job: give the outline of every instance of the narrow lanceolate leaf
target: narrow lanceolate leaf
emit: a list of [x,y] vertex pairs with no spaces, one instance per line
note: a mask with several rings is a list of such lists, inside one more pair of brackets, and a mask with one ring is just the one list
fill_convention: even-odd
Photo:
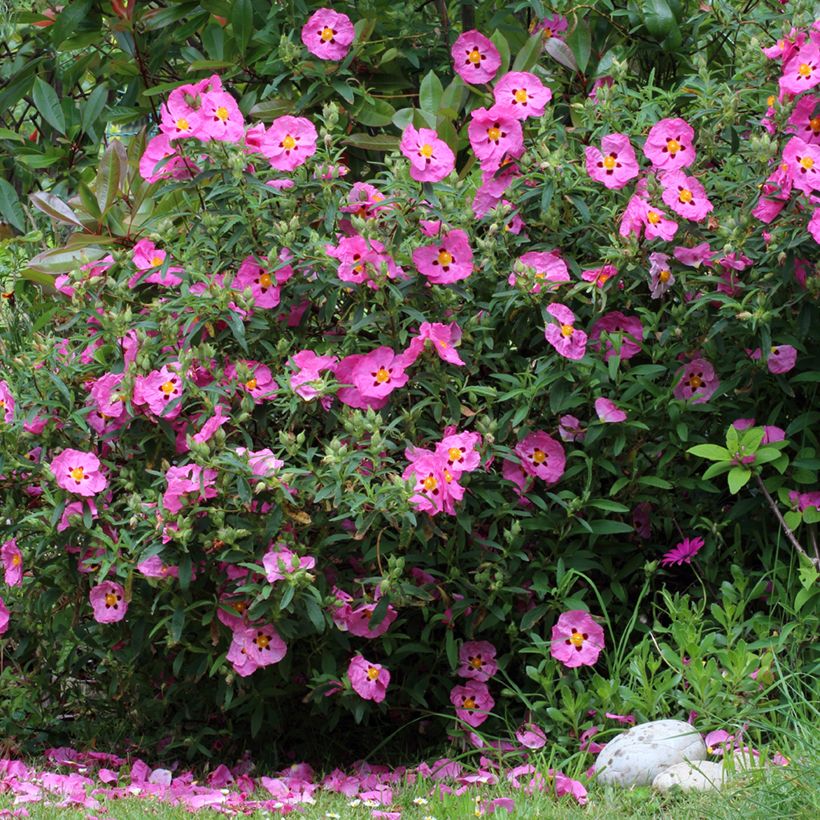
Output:
[[108,95],[108,88],[106,84],[102,83],[95,88],[84,103],[81,112],[81,126],[83,133],[88,133],[92,127],[98,120],[107,101]]
[[127,166],[127,157],[124,148],[120,142],[115,140],[108,146],[101,159],[95,182],[95,193],[100,212],[104,215],[115,201],[118,196],[122,169]]
[[251,37],[253,30],[253,7],[250,0],[234,0],[231,12],[231,22],[235,39],[237,43],[240,53],[244,54]]
[[16,192],[12,185],[6,180],[0,177],[0,216],[6,222],[14,227],[21,232],[25,232],[25,215]]
[[73,210],[64,202],[55,195],[47,192],[38,192],[30,195],[30,199],[33,205],[54,219],[67,224],[71,224],[81,228],[85,227]]
[[38,112],[49,125],[60,133],[65,134],[66,129],[65,116],[54,88],[38,76],[34,82],[32,90],[32,97]]

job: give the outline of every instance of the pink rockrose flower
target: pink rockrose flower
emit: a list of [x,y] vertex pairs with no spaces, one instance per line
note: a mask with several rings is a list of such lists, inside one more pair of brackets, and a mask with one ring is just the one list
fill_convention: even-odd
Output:
[[813,212],[810,220],[807,226],[807,230],[816,243],[820,244],[820,207],[816,207]]
[[342,358],[336,365],[333,372],[340,386],[336,393],[337,398],[344,404],[359,409],[380,409],[386,405],[389,397],[379,398],[364,395],[353,383],[353,379],[361,364],[366,358],[365,354],[355,354]]
[[670,267],[670,257],[666,254],[658,252],[654,252],[649,256],[650,266],[650,296],[654,299],[662,298],[663,296],[675,282],[675,278]]
[[461,34],[455,41],[451,49],[454,70],[458,73],[465,82],[472,84],[486,83],[492,80],[501,65],[501,57],[495,45],[485,36],[476,30],[471,30]]
[[783,66],[783,72],[779,82],[780,93],[792,94],[796,95],[815,87],[820,83],[820,45],[813,39],[805,43],[790,56]]
[[[604,355],[605,362],[609,360],[612,356],[619,355],[622,360],[628,360],[640,353],[644,332],[640,319],[636,316],[628,316],[619,311],[611,311],[597,320],[591,329],[589,336],[590,344],[596,351],[600,351],[602,334],[606,333],[607,337]],[[613,343],[613,336],[619,341],[617,345]]]
[[553,303],[546,308],[548,314],[555,320],[545,326],[545,338],[562,357],[572,360],[579,360],[586,354],[587,334],[574,326],[576,318],[573,312],[563,304]]
[[179,568],[175,566],[166,565],[162,560],[159,555],[154,555],[136,565],[137,570],[145,577],[159,580],[171,577],[175,578],[179,578]]
[[1,596],[0,599],[0,637],[7,632],[10,619],[10,613]]
[[217,497],[217,489],[213,486],[217,476],[217,470],[209,468],[205,469],[194,463],[182,466],[170,466],[165,475],[167,486],[163,496],[162,502],[164,509],[173,514],[178,514],[185,505]]
[[359,284],[365,283],[373,289],[378,289],[378,280],[385,276],[391,279],[403,276],[404,272],[396,263],[390,255],[386,253],[384,244],[374,239],[367,239],[357,234],[340,238],[338,245],[334,246],[329,244],[325,246],[326,253],[340,262],[336,273],[341,281]]
[[692,247],[678,246],[674,248],[673,253],[674,258],[679,262],[684,265],[698,269],[702,266],[710,267],[716,254],[711,248],[708,242],[704,242]]
[[494,171],[499,169],[506,158],[519,158],[524,150],[523,133],[520,121],[516,119],[509,106],[496,105],[489,109],[483,108],[474,109],[471,113],[471,121],[468,127],[468,135],[470,143],[483,171]]
[[464,362],[459,355],[456,348],[460,341],[462,332],[457,323],[453,322],[449,324],[423,322],[419,328],[418,334],[411,338],[410,345],[401,355],[406,367],[412,365],[421,354],[429,341],[440,359],[448,363],[458,366],[465,366]]
[[544,731],[541,727],[534,723],[525,723],[518,727],[515,734],[519,743],[526,748],[535,750],[545,747],[547,738]]
[[[529,292],[536,294],[541,292],[542,287],[546,287],[547,283],[556,286],[570,281],[570,274],[566,264],[557,251],[547,252],[530,251],[519,257],[518,263],[533,271],[534,284]],[[508,278],[508,284],[514,288],[517,283],[518,275],[513,271]],[[557,290],[557,287],[548,287],[550,291]]]
[[287,547],[283,547],[278,550],[269,550],[263,557],[263,565],[265,569],[267,579],[271,584],[282,580],[299,570],[307,571],[313,569],[316,564],[315,558],[311,556],[299,556]]
[[426,277],[432,284],[449,284],[468,278],[473,271],[473,254],[467,233],[459,228],[444,234],[437,243],[414,249],[412,255],[413,261],[420,273]]
[[[789,372],[795,367],[797,358],[797,351],[792,345],[773,345],[770,349],[769,355],[766,360],[767,367],[770,373],[777,375]],[[763,357],[760,348],[758,348],[750,354],[750,358],[754,360],[759,360]]]
[[327,8],[321,8],[312,14],[301,30],[301,38],[303,43],[312,54],[320,59],[337,62],[343,60],[348,53],[353,42],[355,34],[354,27],[350,19],[346,14]]
[[814,94],[806,94],[798,99],[786,126],[786,132],[794,134],[810,144],[820,144],[820,95]]
[[722,755],[728,750],[734,747],[735,741],[734,735],[724,730],[715,730],[704,736],[704,742],[707,748],[707,754]]
[[649,203],[645,201],[643,210],[639,217],[642,220],[646,238],[648,240],[659,238],[670,242],[674,237],[678,229],[678,223],[670,219],[663,210],[656,208]]
[[541,32],[545,45],[551,39],[555,38],[560,40],[562,39],[559,35],[563,34],[568,29],[569,23],[566,17],[558,14],[554,14],[536,22],[531,27],[532,33]]
[[[207,137],[204,127],[203,117],[200,110],[200,101],[199,97],[201,90],[198,84],[185,84],[172,90],[166,102],[161,109],[160,131],[171,139],[195,138],[206,141]],[[189,103],[197,99],[196,108]]]
[[390,347],[382,346],[361,357],[352,375],[352,384],[366,398],[383,399],[390,395],[395,389],[402,387],[408,382],[409,377],[405,370],[401,354],[396,354]]
[[123,587],[118,583],[110,581],[104,581],[90,589],[89,599],[93,610],[94,619],[100,623],[111,623],[120,621],[124,618],[128,608]]
[[280,662],[285,656],[287,652],[287,646],[272,625],[264,625],[256,627],[252,626],[236,628],[233,632],[232,641],[226,657],[231,663],[235,672],[242,677],[246,677],[252,674],[258,669]]
[[600,149],[594,146],[587,146],[585,150],[586,166],[587,172],[592,179],[603,184],[609,189],[621,189],[639,174],[639,168],[636,156],[628,135],[619,133],[603,136]]
[[666,566],[675,564],[679,566],[685,563],[689,565],[695,556],[705,544],[704,539],[700,537],[686,538],[677,544],[675,548],[665,553],[660,562],[662,566]]
[[183,269],[178,266],[165,267],[167,252],[158,248],[150,239],[142,239],[135,244],[132,251],[132,261],[138,272],[129,279],[128,286],[133,287],[141,283],[149,283],[170,287],[178,285],[182,282],[181,276],[177,275],[183,273]]
[[[583,281],[594,283],[599,288],[603,288],[606,283],[612,279],[615,279],[618,275],[618,270],[613,264],[606,264],[599,268],[583,270],[581,277]],[[623,289],[623,282],[619,282],[619,287]]]
[[272,476],[284,465],[283,461],[275,457],[272,451],[268,448],[252,451],[242,447],[237,447],[235,451],[239,457],[247,456],[252,475],[263,478]]
[[455,707],[456,717],[475,729],[486,721],[495,703],[485,682],[470,680],[466,684],[454,686],[450,693],[450,701]]
[[445,467],[456,479],[466,472],[472,472],[480,466],[481,456],[477,448],[481,446],[482,439],[480,433],[468,432],[458,433],[454,431],[450,434],[445,436],[436,446],[435,455],[443,460]]
[[350,609],[347,619],[347,629],[351,635],[372,639],[380,637],[387,632],[398,616],[398,614],[392,605],[388,605],[384,618],[375,626],[371,622],[378,603],[369,603]]
[[699,222],[704,220],[714,208],[708,199],[703,185],[693,176],[688,176],[682,171],[670,171],[661,176],[660,181],[663,189],[662,194],[663,201],[677,214],[693,221]]
[[516,445],[514,450],[520,461],[522,467],[527,474],[541,479],[548,484],[555,484],[564,473],[566,460],[565,451],[561,444],[544,431],[535,431],[528,435]]
[[417,510],[428,513],[433,516],[441,512],[455,514],[454,501],[460,501],[463,496],[464,490],[447,467],[445,459],[439,455],[424,451],[415,456],[403,473],[403,480],[413,480],[413,494],[409,500]]
[[96,455],[68,448],[55,457],[49,466],[59,487],[72,493],[86,497],[91,497],[105,490],[108,485],[107,479],[101,470],[100,462]]
[[572,610],[561,614],[556,624],[552,627],[550,651],[551,655],[569,668],[575,668],[584,665],[594,665],[605,645],[603,629],[595,622],[588,612],[580,610]]
[[673,392],[676,398],[697,403],[706,403],[718,388],[720,383],[710,362],[706,359],[696,358],[677,371],[676,376],[678,380]]
[[169,365],[163,365],[160,369],[152,371],[145,376],[138,376],[135,381],[133,400],[135,404],[147,406],[151,413],[158,417],[168,420],[176,418],[182,413],[182,404],[180,400],[184,392],[184,386],[180,375],[177,370],[179,364],[173,363]]
[[644,145],[644,153],[653,164],[655,168],[667,171],[678,170],[689,166],[695,161],[696,155],[694,144],[694,130],[685,120],[678,118],[665,118],[656,123],[650,130]]
[[385,667],[377,663],[367,661],[362,655],[356,655],[350,661],[347,672],[352,689],[364,700],[371,700],[377,703],[383,702],[390,679],[390,673]]
[[348,204],[339,207],[340,212],[353,214],[364,219],[374,219],[383,212],[393,209],[391,204],[383,204],[386,197],[379,189],[369,183],[361,182],[354,182],[348,194]]
[[291,377],[290,384],[292,390],[303,399],[310,401],[321,396],[316,385],[322,378],[322,371],[332,371],[337,363],[337,357],[330,355],[319,355],[311,350],[302,350],[291,357],[291,362],[296,369]]
[[245,132],[245,123],[236,101],[231,94],[225,91],[213,91],[202,94],[201,100],[202,130],[209,139],[229,143],[239,143],[243,141]]
[[240,378],[237,364],[230,363],[225,369],[225,380],[227,384],[235,383],[236,389],[251,396],[256,404],[274,399],[278,391],[278,385],[274,379],[269,367],[257,361],[245,360],[241,362],[249,374]]
[[[194,162],[182,156],[166,134],[158,134],[149,141],[140,159],[139,166],[139,171],[142,178],[150,183],[169,178],[178,179],[191,179],[199,169]],[[163,159],[168,161],[163,163]]]
[[403,131],[399,147],[401,152],[410,161],[410,175],[412,179],[421,182],[437,182],[446,178],[455,169],[455,155],[447,143],[439,138],[435,130],[425,128],[417,129],[410,123]]
[[480,681],[487,681],[497,672],[498,668],[496,661],[496,649],[494,645],[486,641],[469,641],[462,644],[459,653],[459,664],[456,672],[460,677]]
[[316,151],[318,135],[314,125],[308,118],[285,115],[273,120],[261,140],[260,151],[269,161],[272,167],[280,171],[290,172],[306,162]]
[[548,87],[544,86],[540,79],[530,72],[511,71],[502,76],[494,85],[493,92],[495,103],[500,105],[509,107],[515,117],[522,120],[531,117],[539,117],[543,115],[546,106],[552,98],[552,92]]
[[578,418],[569,414],[560,417],[558,431],[561,439],[566,442],[579,441],[583,441],[585,437],[585,431]]
[[[249,255],[242,262],[231,284],[232,289],[241,292],[250,289],[252,302],[255,307],[269,309],[279,307],[281,296],[281,285],[290,279],[294,274],[293,268],[289,265],[280,266],[274,271],[264,267],[254,256]],[[286,262],[290,255],[283,250],[280,254],[280,261]],[[266,266],[268,260],[262,260]]]
[[14,421],[15,415],[15,399],[6,380],[0,380],[0,413],[5,424],[10,424]]
[[814,191],[820,191],[820,145],[816,145],[807,143],[799,137],[792,137],[786,145],[783,154],[783,162],[789,169],[794,186],[806,194],[810,194]]
[[2,562],[4,569],[4,581],[9,586],[22,586],[22,581],[23,567],[22,554],[16,542],[16,538],[11,538],[3,543],[0,547],[0,562]]
[[596,413],[600,421],[604,423],[619,423],[627,420],[627,413],[619,408],[614,401],[606,398],[597,398],[594,403]]

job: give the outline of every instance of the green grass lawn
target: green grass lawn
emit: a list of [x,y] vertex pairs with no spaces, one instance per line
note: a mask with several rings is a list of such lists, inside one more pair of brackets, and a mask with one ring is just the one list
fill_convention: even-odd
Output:
[[[443,820],[457,820],[476,816],[477,797],[484,801],[499,797],[512,797],[515,801],[514,817],[541,820],[582,818],[600,820],[612,818],[653,817],[681,820],[700,818],[752,819],[771,820],[782,818],[816,818],[820,809],[820,769],[816,766],[793,764],[789,767],[745,774],[720,792],[658,795],[647,788],[629,790],[594,785],[590,790],[588,806],[580,807],[568,796],[559,801],[542,794],[530,796],[509,787],[478,787],[461,796],[431,797],[428,783],[396,790],[392,810],[401,812],[402,820],[422,820],[427,817]],[[97,811],[51,808],[36,804],[25,804],[32,818],[52,818],[85,820],[91,814],[125,820],[147,817],[175,820],[191,816],[185,809],[145,799],[107,801],[104,810]],[[295,816],[313,820],[337,817],[347,820],[370,820],[372,809],[339,795],[319,793],[315,804],[303,807]],[[0,809],[12,809],[12,800],[7,793],[0,796]],[[219,816],[212,810],[202,810],[201,816]],[[252,816],[272,816],[267,812],[259,811]],[[508,816],[502,809],[496,814],[500,818]],[[419,805],[413,802],[420,798],[428,802]],[[258,794],[259,799],[268,799],[268,794]]]

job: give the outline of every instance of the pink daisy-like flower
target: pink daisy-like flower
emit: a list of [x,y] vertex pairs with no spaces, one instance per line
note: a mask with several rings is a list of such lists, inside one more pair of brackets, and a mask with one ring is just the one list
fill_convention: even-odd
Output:
[[0,380],[0,413],[5,424],[10,424],[14,421],[15,413],[15,400],[7,382],[4,380]]
[[471,113],[471,121],[468,127],[469,141],[482,169],[486,171],[494,171],[500,168],[505,158],[517,158],[523,153],[524,147],[521,123],[514,115],[509,106],[496,104],[490,109],[482,108],[474,109]]
[[523,747],[533,750],[543,748],[546,744],[546,734],[537,724],[531,723],[525,723],[518,727],[516,731],[516,738]]
[[532,476],[539,478],[550,484],[556,483],[564,473],[566,458],[563,446],[557,441],[544,431],[535,431],[526,436],[523,440],[516,445],[515,452],[518,457],[525,472]]
[[[527,268],[532,269],[535,282],[530,292],[534,294],[540,293],[543,286],[548,283],[554,286],[570,281],[570,276],[568,268],[565,262],[556,251],[550,252],[538,252],[533,251],[525,253],[517,261]],[[518,276],[513,271],[508,278],[508,285],[516,287]],[[557,287],[550,287],[549,290],[557,290]]]
[[354,214],[364,219],[374,219],[381,213],[392,209],[391,205],[383,203],[386,197],[379,189],[369,183],[361,182],[354,182],[348,194],[348,204],[339,207],[340,212]]
[[[766,362],[769,372],[777,375],[786,373],[793,369],[796,364],[797,356],[797,351],[792,345],[773,345],[770,349]],[[760,360],[762,356],[760,347],[750,354],[750,358],[754,360]]]
[[469,641],[462,644],[459,653],[459,665],[456,673],[461,677],[478,681],[487,681],[496,673],[498,668],[495,660],[496,654],[496,647],[486,641]]
[[224,142],[237,143],[242,141],[245,133],[244,126],[244,119],[234,98],[228,93],[221,90],[202,94],[202,102],[200,110],[202,118],[202,129],[204,134],[211,139]]
[[666,118],[655,124],[650,130],[644,145],[644,153],[656,168],[668,171],[677,170],[689,166],[695,161],[696,155],[694,144],[694,130],[685,120],[678,118]]
[[435,455],[444,461],[445,469],[451,473],[457,478],[466,472],[471,472],[478,468],[481,460],[481,456],[477,448],[481,446],[482,437],[479,433],[471,432],[456,433],[454,428],[447,428],[453,432],[444,437],[436,446]]
[[[242,262],[231,284],[232,289],[241,292],[250,287],[254,307],[270,309],[278,307],[281,297],[281,285],[290,279],[294,274],[293,268],[286,264],[273,271],[267,269],[254,256],[249,255]],[[280,261],[285,262],[290,258],[290,253],[284,248],[279,255]]]
[[604,423],[618,423],[627,420],[627,413],[619,408],[612,400],[605,398],[597,398],[594,403],[596,413],[600,421]]
[[585,665],[594,665],[605,645],[603,629],[595,622],[588,612],[580,610],[573,610],[561,614],[557,622],[552,628],[550,654],[570,669]]
[[128,608],[128,604],[125,600],[125,593],[123,587],[118,583],[110,581],[104,581],[91,589],[89,598],[93,611],[94,619],[100,623],[112,623],[120,621],[124,618]]
[[676,398],[691,401],[696,404],[707,402],[718,388],[720,383],[710,362],[701,358],[696,358],[677,371],[676,376],[678,380],[673,392]]
[[396,389],[404,386],[409,379],[401,355],[395,353],[390,347],[382,346],[362,356],[352,375],[352,383],[363,396],[378,399],[385,398]]
[[678,229],[678,223],[673,220],[669,219],[664,211],[651,205],[651,204],[642,200],[643,204],[643,209],[641,213],[639,210],[639,217],[643,222],[643,226],[647,240],[659,238],[669,242],[673,239]]
[[473,84],[487,83],[492,80],[501,64],[501,57],[494,44],[485,36],[476,30],[471,30],[461,34],[454,43],[451,49],[451,53],[454,69],[465,82]]
[[493,92],[496,104],[508,106],[517,119],[542,116],[546,106],[552,98],[552,91],[543,84],[539,78],[528,72],[511,71],[501,77],[494,85]]
[[378,398],[363,395],[353,384],[354,375],[365,358],[365,354],[353,354],[342,359],[336,364],[333,370],[336,379],[340,386],[336,394],[337,398],[346,405],[359,409],[381,409],[388,402],[388,397]]
[[803,45],[787,59],[783,67],[783,73],[779,81],[780,93],[799,94],[814,87],[820,83],[820,46],[812,39]]
[[662,566],[675,565],[690,564],[695,555],[701,550],[705,543],[703,538],[699,537],[687,538],[677,544],[675,548],[665,553],[660,562]]
[[799,98],[792,113],[789,118],[786,131],[794,134],[810,144],[820,144],[820,95],[814,94],[807,94]]
[[820,190],[820,145],[816,145],[807,143],[799,137],[792,137],[786,145],[783,154],[783,161],[791,173],[791,178],[795,187],[807,194]]
[[450,694],[450,701],[455,707],[457,717],[475,729],[485,722],[495,703],[485,682],[470,680],[465,684],[454,686]]
[[391,256],[385,252],[384,244],[374,239],[367,239],[357,234],[340,238],[337,246],[326,244],[325,249],[327,254],[339,261],[337,275],[341,281],[359,284],[365,283],[374,290],[378,288],[377,280],[384,275],[392,279],[405,275],[402,268],[398,266]]
[[[463,495],[463,490],[447,468],[445,458],[441,455],[423,450],[415,452],[402,476],[405,481],[414,481],[413,492],[410,501],[417,510],[428,513],[433,516],[441,512],[454,513],[454,500],[459,500]],[[456,496],[451,492],[456,489]]]
[[9,624],[10,616],[9,610],[0,596],[0,636],[6,633]]
[[413,364],[424,349],[427,341],[431,342],[433,348],[441,360],[459,366],[465,366],[464,362],[460,357],[456,348],[461,338],[462,332],[457,323],[453,322],[449,324],[423,322],[419,328],[418,334],[413,337],[407,349],[401,354],[406,366]]
[[277,663],[283,659],[287,652],[287,645],[272,625],[265,625],[258,627],[241,627],[234,630],[230,647],[226,657],[231,663],[235,672],[242,677],[246,677],[252,674],[258,669]]
[[225,379],[227,383],[237,381],[237,387],[240,391],[250,394],[256,404],[274,399],[277,395],[278,385],[273,378],[269,367],[259,362],[251,360],[245,360],[241,363],[246,367],[250,376],[240,378],[235,364],[228,365],[225,370]]
[[636,156],[628,135],[619,133],[603,136],[600,149],[594,146],[587,146],[585,152],[587,172],[592,179],[603,184],[609,189],[620,189],[639,174],[639,168]]
[[663,189],[662,196],[663,201],[677,214],[693,221],[703,221],[714,208],[707,197],[703,186],[694,176],[688,176],[682,171],[670,171],[661,176],[660,181]]
[[149,183],[168,178],[179,179],[190,179],[199,169],[192,160],[184,158],[172,144],[169,136],[165,134],[158,134],[149,141],[140,159],[139,170],[141,177]]
[[401,152],[410,162],[410,175],[412,179],[421,182],[437,182],[446,178],[453,170],[455,166],[455,155],[447,143],[440,139],[435,130],[424,128],[418,130],[411,124],[404,129],[399,146]]
[[426,277],[432,284],[449,284],[465,279],[470,276],[473,271],[473,255],[466,232],[460,229],[456,229],[449,232],[442,237],[439,242],[415,249],[412,254],[413,261],[420,273]]
[[[582,271],[582,280],[588,282],[595,283],[596,287],[601,288],[610,280],[618,277],[618,270],[613,264],[606,264],[599,268],[589,269]],[[619,283],[621,289],[623,286],[623,282]]]
[[555,321],[548,324],[545,329],[545,337],[560,355],[571,360],[579,360],[585,355],[587,335],[584,331],[577,329],[574,325],[576,318],[573,312],[563,304],[555,303],[547,307],[547,312]]
[[355,34],[354,27],[350,19],[346,14],[327,8],[322,8],[313,13],[301,30],[301,37],[302,41],[309,51],[320,59],[338,62],[344,59],[347,54],[354,39]]
[[563,34],[568,29],[569,23],[566,17],[556,13],[537,22],[530,29],[534,32],[542,32],[542,37],[546,44],[552,38],[562,39],[559,35]]
[[[589,334],[590,344],[596,351],[601,349],[601,337],[604,332],[608,335],[604,356],[605,361],[609,361],[612,356],[619,355],[622,360],[628,360],[640,353],[644,332],[640,319],[636,316],[628,316],[619,311],[612,311],[599,318],[592,327]],[[616,335],[620,341],[617,352],[612,339]]]
[[132,253],[132,260],[138,272],[129,279],[128,286],[133,287],[140,283],[150,283],[162,285],[168,287],[177,285],[182,282],[182,278],[176,274],[184,272],[180,266],[171,266],[162,271],[168,253],[158,248],[150,239],[142,239],[134,245]]
[[368,661],[362,655],[356,655],[350,661],[347,672],[352,688],[361,698],[379,703],[385,699],[387,686],[389,685],[390,677],[389,671],[382,665]]
[[273,120],[261,140],[260,151],[269,161],[272,167],[278,170],[290,172],[301,165],[316,152],[317,132],[312,122],[305,118],[286,115]]
[[671,258],[665,253],[655,252],[650,255],[650,294],[651,298],[656,299],[661,298],[675,282],[675,278],[671,271],[669,262]]
[[135,383],[133,400],[135,404],[145,404],[155,416],[168,420],[178,417],[182,411],[182,403],[178,400],[183,396],[184,388],[180,374],[176,370],[177,364],[163,365],[160,369],[152,371],[145,376],[137,377]]
[[4,581],[9,586],[18,586],[22,585],[23,564],[22,559],[22,554],[18,547],[15,537],[4,542],[0,548],[0,559],[4,568]]
[[101,470],[99,459],[92,453],[88,453],[69,448],[65,450],[52,460],[49,468],[54,475],[57,483],[61,488],[77,495],[88,497],[93,496],[103,491],[107,486],[108,482]]

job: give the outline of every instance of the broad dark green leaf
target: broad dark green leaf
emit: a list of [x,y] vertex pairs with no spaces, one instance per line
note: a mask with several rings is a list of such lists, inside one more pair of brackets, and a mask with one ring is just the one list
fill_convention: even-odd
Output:
[[6,222],[14,227],[21,232],[25,232],[25,215],[17,194],[12,185],[5,179],[0,176],[0,215]]
[[47,123],[61,134],[65,134],[66,128],[65,116],[58,97],[54,89],[40,77],[36,77],[32,90],[32,97],[38,112]]
[[234,36],[240,53],[244,54],[253,33],[253,8],[251,0],[234,0],[231,11],[230,19]]

